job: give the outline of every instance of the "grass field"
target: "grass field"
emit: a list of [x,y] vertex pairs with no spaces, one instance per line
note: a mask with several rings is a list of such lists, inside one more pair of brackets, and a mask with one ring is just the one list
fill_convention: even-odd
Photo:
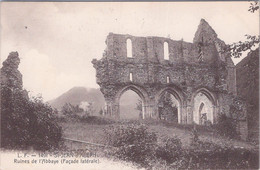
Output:
[[[126,124],[135,123],[142,123],[147,125],[149,131],[155,132],[158,138],[158,142],[160,143],[164,137],[169,137],[176,136],[181,139],[184,148],[188,148],[190,144],[191,130],[192,126],[188,125],[182,125],[171,123],[160,121],[153,120],[137,121],[119,121],[115,122],[111,121],[101,118],[92,118],[92,120],[82,121],[71,120],[63,121],[59,122],[63,128],[64,132],[64,137],[74,139],[81,140],[93,143],[106,144],[106,134],[104,130],[108,128],[112,125],[114,126],[118,126]],[[199,137],[202,141],[210,141],[216,144],[223,146],[231,146],[249,149],[256,149],[259,147],[238,139],[231,139],[218,135],[212,131],[202,127],[198,127]]]

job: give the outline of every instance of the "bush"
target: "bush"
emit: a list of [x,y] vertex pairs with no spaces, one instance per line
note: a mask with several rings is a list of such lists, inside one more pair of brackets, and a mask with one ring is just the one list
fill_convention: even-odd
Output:
[[1,86],[1,147],[9,149],[28,149],[30,146],[37,150],[46,150],[53,149],[58,147],[60,143],[62,134],[62,129],[53,118],[54,110],[48,105],[43,103],[40,98],[36,98],[30,99],[19,89],[12,89],[7,86]]
[[83,109],[78,106],[80,105],[77,105],[75,106],[69,103],[65,103],[62,107],[61,113],[67,118],[86,118],[88,115],[85,113]]
[[59,146],[61,139],[61,127],[57,123],[53,116],[55,112],[50,106],[42,102],[41,98],[37,98],[29,99],[28,92],[25,90],[23,90],[22,79],[22,75],[19,71],[18,68],[20,61],[19,56],[17,52],[11,52],[8,57],[3,63],[3,67],[1,69],[1,134],[1,147],[11,149],[27,149],[32,147],[38,150],[46,150],[56,148]]
[[100,125],[104,125],[111,124],[115,122],[113,119],[110,119],[102,117],[96,116],[89,116],[85,118],[78,118],[80,122],[87,123],[87,124]]
[[[173,152],[171,152],[172,148],[168,145],[168,147],[164,147],[164,152],[162,152],[161,156],[157,157],[158,159],[154,166],[159,169],[259,169],[259,155],[258,151],[244,149],[242,148],[226,147],[228,146],[222,147],[209,141],[202,141],[198,140],[191,148],[187,149],[180,149],[176,153],[175,147],[173,147]],[[176,158],[169,161],[169,158],[175,158]],[[174,143],[173,146],[176,146]],[[172,140],[175,141],[177,140]]]
[[192,147],[193,144],[194,145],[196,145],[199,140],[199,134],[196,127],[195,125],[191,131],[191,138],[190,139],[191,143],[190,141]]
[[215,144],[210,141],[204,141],[200,140],[198,131],[196,126],[195,125],[191,131],[190,146],[190,148],[193,150],[199,151],[203,151],[216,150],[220,148],[220,146]]
[[221,114],[219,118],[218,122],[215,126],[217,131],[219,134],[230,138],[234,138],[238,137],[238,132],[237,134],[236,128],[237,124],[235,120],[226,116],[225,114]]
[[251,169],[257,169],[259,166],[258,160],[259,156],[258,152],[245,149],[230,147],[223,147],[210,141],[201,141],[197,132],[194,128],[193,133],[191,148],[182,148],[181,140],[176,137],[170,138],[165,138],[162,145],[158,146],[156,136],[154,133],[150,133],[144,125],[128,124],[129,125],[115,126],[111,126],[106,132],[108,138],[109,144],[115,147],[115,152],[112,152],[117,158],[137,163],[143,167],[150,169],[158,168],[159,169]]
[[54,110],[49,105],[45,104],[42,100],[38,98],[34,98],[31,102],[31,108],[32,114],[36,115],[37,120],[33,125],[32,123],[30,129],[31,137],[31,147],[32,145],[34,149],[40,150],[44,150],[55,149],[59,147],[61,143],[62,134],[62,130],[61,126],[59,126],[57,121],[54,116]]
[[167,138],[162,141],[164,142],[163,146],[158,146],[157,150],[156,151],[156,157],[160,159],[164,160],[168,163],[173,163],[173,162],[178,160],[180,157],[182,153],[182,144],[180,139],[175,136],[176,137],[171,138]]
[[157,137],[155,133],[152,133],[148,131],[146,126],[142,125],[132,124],[128,125],[119,126],[111,126],[109,130],[107,130],[109,144],[117,148],[115,155],[119,158],[127,161],[131,161],[139,164],[143,166],[149,166],[149,162],[154,158],[155,154],[155,150],[157,141]]
[[202,151],[200,147],[196,149],[185,150],[184,155],[184,162],[186,162],[182,168],[187,169],[258,169],[259,167],[258,161],[259,157],[258,152],[250,151],[245,149],[241,149],[229,147],[221,147],[214,144],[210,142],[207,142],[202,144],[205,144],[211,147],[211,148],[206,149],[206,145]]

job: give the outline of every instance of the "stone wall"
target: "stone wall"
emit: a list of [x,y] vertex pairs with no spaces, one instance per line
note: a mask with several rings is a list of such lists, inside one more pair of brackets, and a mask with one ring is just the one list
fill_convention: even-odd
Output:
[[237,94],[242,98],[247,101],[248,123],[249,134],[250,138],[254,140],[259,141],[259,48],[257,48],[257,49],[251,52],[242,60],[236,65],[237,83]]
[[[1,86],[1,90],[7,89],[11,90],[12,97],[16,95],[17,94],[22,93],[23,97],[28,100],[29,100],[29,96],[27,91],[23,89],[23,84],[22,75],[18,69],[20,62],[20,60],[18,52],[11,52],[3,63],[3,65],[1,69],[0,70],[1,73],[0,78]],[[0,107],[1,109],[1,104]]]
[[[110,33],[107,37],[106,43],[108,48],[105,51],[104,55],[108,58],[127,59],[127,39],[130,39],[132,43],[132,50],[133,58],[128,58],[128,60],[136,60],[147,61],[158,62],[162,64],[173,63],[191,63],[191,62],[195,63],[199,63],[198,59],[200,52],[200,48],[204,51],[204,57],[203,62],[211,63],[215,62],[217,52],[216,48],[214,44],[205,44],[201,48],[199,43],[191,43],[185,42],[181,40],[177,41],[168,38],[158,37],[135,37],[130,35],[126,35],[116,34]],[[166,61],[164,58],[164,42],[168,42],[169,56],[169,60]]]
[[[218,39],[217,35],[205,20],[202,19],[195,35],[193,43],[188,42],[172,40],[168,38],[160,37],[137,37],[129,35],[124,35],[109,33],[106,41],[107,47],[101,60],[93,60],[92,62],[97,71],[96,77],[98,83],[107,103],[108,112],[116,117],[120,116],[119,104],[119,99],[123,92],[130,89],[136,92],[140,96],[143,101],[143,117],[147,117],[158,118],[158,102],[162,93],[166,91],[172,94],[177,99],[180,104],[180,123],[192,123],[194,115],[198,111],[195,96],[201,92],[207,97],[212,104],[212,123],[217,122],[219,112],[229,112],[229,104],[232,103],[232,98],[226,97],[229,95],[236,95],[236,86],[234,65],[229,54],[221,52],[225,44],[222,40]],[[165,41],[168,45],[169,60],[164,58],[164,47]],[[129,38],[131,41],[132,49],[127,49]],[[127,51],[132,50],[132,57],[127,57]],[[132,80],[130,80],[130,73],[132,76]]]
[[11,52],[8,57],[3,63],[3,67],[1,69],[1,86],[7,86],[10,88],[18,88],[21,90],[23,86],[22,77],[22,75],[18,69],[19,63],[20,63],[20,59],[18,53],[19,52]]

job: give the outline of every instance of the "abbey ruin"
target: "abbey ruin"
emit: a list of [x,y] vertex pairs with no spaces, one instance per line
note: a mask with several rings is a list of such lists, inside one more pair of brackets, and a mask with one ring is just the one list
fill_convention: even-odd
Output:
[[202,124],[201,119],[202,114],[206,114],[206,119],[212,123],[216,123],[220,114],[224,114],[238,120],[238,130],[244,138],[247,136],[247,125],[245,103],[237,97],[235,67],[229,54],[222,51],[226,44],[218,38],[216,33],[206,21],[202,19],[199,25],[192,43],[160,37],[137,37],[129,35],[122,35],[110,33],[107,37],[106,41],[107,47],[101,60],[94,59],[92,62],[96,70],[97,83],[100,85],[100,89],[104,96],[106,103],[106,114],[116,118],[120,118],[120,105],[119,100],[121,95],[126,91],[130,89],[137,93],[142,100],[142,118],[159,118],[158,109],[158,102],[160,98],[166,91],[173,95],[178,102],[178,123],[185,124],[191,124],[194,122],[198,124]]

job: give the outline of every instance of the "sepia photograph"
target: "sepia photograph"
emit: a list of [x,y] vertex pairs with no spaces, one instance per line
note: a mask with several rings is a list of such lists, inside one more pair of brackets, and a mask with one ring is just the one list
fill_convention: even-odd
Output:
[[239,1],[133,2],[7,2],[0,2],[0,62],[1,101],[0,108],[1,117],[0,170],[72,170],[137,170],[206,169],[259,169],[259,1]]

